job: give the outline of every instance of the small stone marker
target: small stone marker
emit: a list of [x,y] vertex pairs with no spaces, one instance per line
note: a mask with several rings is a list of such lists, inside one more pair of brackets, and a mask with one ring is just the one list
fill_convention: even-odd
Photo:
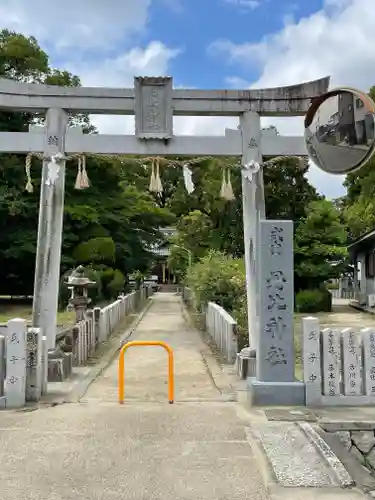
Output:
[[354,396],[361,395],[362,389],[360,367],[360,363],[359,346],[357,336],[351,328],[347,328],[342,331],[342,347],[343,361],[342,359],[343,372],[344,394],[347,396]]
[[42,380],[41,391],[41,395],[46,395],[47,393],[48,381],[48,356],[47,337],[43,335],[42,340]]
[[27,333],[27,347],[26,354],[27,358],[26,371],[26,401],[36,402],[40,400],[42,389],[42,334],[40,328],[28,328]]
[[303,351],[303,364],[304,380],[306,388],[306,405],[313,405],[321,400],[322,392],[321,362],[320,347],[320,326],[318,318],[312,317],[307,317],[302,319]]
[[374,329],[369,328],[361,329],[361,334],[363,349],[364,380],[365,394],[369,396],[375,396],[375,333]]
[[322,331],[323,351],[324,394],[327,396],[333,396],[340,395],[340,376],[339,353],[339,332],[336,330],[327,328]]
[[277,221],[267,220],[260,223],[260,277],[261,297],[260,320],[260,332],[257,356],[257,377],[258,381],[290,382],[295,380],[293,314],[294,291],[293,282],[293,221]]
[[8,321],[7,326],[6,378],[5,391],[7,408],[20,408],[25,405],[26,397],[26,347],[27,327],[26,320],[17,318]]

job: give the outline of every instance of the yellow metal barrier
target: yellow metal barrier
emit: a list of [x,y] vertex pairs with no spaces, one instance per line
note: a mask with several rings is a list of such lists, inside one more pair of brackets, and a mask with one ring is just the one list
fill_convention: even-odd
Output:
[[124,404],[125,392],[125,363],[124,359],[126,350],[130,347],[135,346],[161,346],[167,351],[168,355],[168,396],[169,404],[174,404],[174,356],[173,351],[169,345],[162,341],[131,341],[126,344],[121,348],[119,357],[118,374],[118,395],[120,404]]

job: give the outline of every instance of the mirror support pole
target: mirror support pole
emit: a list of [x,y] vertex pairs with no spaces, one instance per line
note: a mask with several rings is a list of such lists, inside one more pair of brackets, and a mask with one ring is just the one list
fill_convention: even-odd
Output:
[[[240,117],[240,126],[242,137],[242,190],[243,212],[244,240],[246,279],[249,345],[252,349],[256,349],[258,340],[260,321],[260,308],[258,257],[258,248],[259,220],[265,218],[265,208],[262,163],[261,142],[261,126],[259,113],[251,112],[245,112]],[[257,172],[253,172],[247,167],[252,162],[259,163],[260,167]]]

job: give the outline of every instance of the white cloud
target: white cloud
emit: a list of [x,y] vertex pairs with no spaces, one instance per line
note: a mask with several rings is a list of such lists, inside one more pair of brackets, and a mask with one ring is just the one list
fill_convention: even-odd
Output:
[[[60,66],[62,58],[69,70],[81,76],[84,85],[125,87],[133,86],[133,75],[162,75],[169,74],[170,63],[179,53],[178,49],[168,47],[159,41],[152,41],[146,46],[141,46],[140,37],[147,28],[149,9],[152,0],[67,0],[61,3],[44,0],[0,0],[0,17],[2,26],[35,36],[50,53],[58,54],[56,65]],[[211,53],[227,54],[226,60],[234,64],[239,64],[245,68],[258,67],[262,76],[252,86],[256,87],[286,85],[332,74],[334,84],[347,84],[366,88],[375,83],[373,72],[375,53],[371,50],[375,40],[375,11],[372,0],[325,0],[325,9],[296,22],[289,18],[280,32],[269,35],[256,44],[246,43],[237,45],[227,40],[217,42],[211,46]],[[237,127],[238,119],[205,117],[177,117],[175,121],[175,132],[181,134],[223,134],[225,127]],[[134,133],[134,120],[127,117],[97,116],[92,119],[103,133]],[[297,135],[303,133],[302,120],[298,118],[282,119],[265,119],[263,124],[275,123],[282,134]],[[327,177],[315,168],[311,170],[311,180],[327,194],[337,195],[338,178]],[[242,87],[249,86],[246,81],[232,74],[226,81],[230,87]],[[226,0],[243,8],[245,3],[254,7],[256,2],[241,0]],[[163,0],[165,6],[181,5],[180,0]],[[91,51],[91,57],[86,57],[87,51]]]
[[127,39],[131,36],[141,31],[146,27],[149,7],[152,0],[67,0],[63,2],[47,0],[1,0],[0,9],[1,26],[27,34],[33,34],[41,44],[48,43],[52,44],[56,50],[65,51],[75,48],[94,49],[102,51],[107,49],[116,43]]
[[[331,75],[331,86],[347,85],[358,87],[364,90],[375,84],[375,53],[372,49],[375,43],[375,12],[373,0],[325,0],[324,9],[296,22],[289,20],[279,32],[268,35],[257,43],[235,44],[229,40],[218,40],[209,47],[210,54],[220,54],[221,59],[224,54],[231,64],[237,64],[246,69],[260,68],[261,76],[251,87],[270,87],[288,85],[321,77]],[[341,185],[342,178],[325,174],[314,168],[310,172],[310,180],[329,196],[336,196],[344,191]],[[303,119],[295,118],[281,120],[269,118],[264,120],[264,124],[275,123],[282,134],[303,134]]]
[[234,89],[242,89],[247,88],[250,86],[249,82],[242,78],[235,76],[230,76],[225,78],[225,81],[227,85]]
[[294,23],[287,23],[281,31],[267,36],[255,44],[251,43],[235,44],[228,40],[220,40],[211,45],[210,52],[228,55],[230,62],[240,64],[246,68],[260,66],[262,74],[256,85],[262,86],[288,85],[332,74],[332,83],[356,85],[366,88],[375,83],[375,76],[372,69],[375,63],[375,53],[371,48],[375,41],[375,11],[372,0],[326,0],[326,8]]
[[[170,49],[162,43],[157,41],[153,41],[144,48],[140,47],[134,47],[130,50],[112,59],[106,59],[93,67],[92,64],[71,65],[68,69],[74,73],[80,75],[83,86],[101,86],[122,88],[133,87],[134,83],[134,76],[160,76],[168,74],[168,68],[171,60],[181,52],[177,49]],[[105,115],[97,115],[92,117],[92,122],[102,133],[119,134],[130,134],[134,133],[134,117],[130,117]]]
[[170,61],[180,53],[179,49],[172,49],[158,41],[152,41],[145,48],[139,47],[134,47],[128,51],[118,55],[114,58],[105,59],[94,65],[91,63],[86,64],[70,65],[69,70],[80,75],[83,85],[88,86],[125,87],[133,86],[133,76],[145,76],[149,75],[160,76],[167,74]]
[[247,10],[254,10],[259,7],[261,2],[258,0],[224,0],[225,3],[231,5]]

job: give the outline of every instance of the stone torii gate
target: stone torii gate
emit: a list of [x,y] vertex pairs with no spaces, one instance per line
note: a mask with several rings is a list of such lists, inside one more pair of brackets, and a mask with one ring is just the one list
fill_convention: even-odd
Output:
[[[172,77],[135,77],[135,89],[91,88],[70,88],[37,84],[24,84],[0,78],[0,109],[17,112],[46,113],[45,127],[31,126],[28,133],[0,132],[0,152],[20,153],[43,152],[43,162],[33,309],[33,326],[42,328],[47,338],[48,349],[54,349],[55,343],[63,218],[66,155],[75,153],[161,156],[242,156],[242,186],[247,293],[250,343],[255,348],[259,323],[259,302],[257,261],[259,221],[265,217],[262,169],[252,169],[253,162],[262,164],[262,156],[307,156],[303,137],[279,137],[272,131],[261,131],[260,116],[288,117],[305,115],[313,98],[328,91],[329,77],[306,83],[280,88],[245,90],[191,90],[173,89]],[[135,115],[135,135],[83,135],[81,129],[67,128],[69,112],[83,112],[94,114]],[[240,130],[225,129],[225,136],[173,136],[173,116],[240,116]],[[51,172],[51,157],[55,167]]]

